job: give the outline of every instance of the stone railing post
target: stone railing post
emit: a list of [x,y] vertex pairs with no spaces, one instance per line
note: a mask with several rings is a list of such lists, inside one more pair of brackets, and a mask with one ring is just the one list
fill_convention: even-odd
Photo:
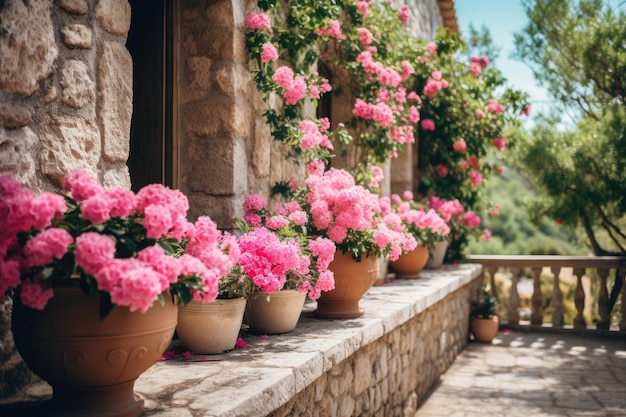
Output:
[[574,328],[586,328],[586,321],[583,314],[584,310],[585,302],[585,295],[582,281],[585,273],[585,268],[574,268],[574,274],[577,278],[577,283],[574,300],[575,300],[575,306],[577,311],[577,315],[574,320]]
[[557,266],[556,271],[550,267],[550,269],[553,274],[553,279],[552,298],[551,302],[552,308],[552,326],[556,328],[562,328],[564,324],[563,311],[563,297],[562,292],[560,288],[560,281],[559,277],[561,272],[561,268]]
[[543,297],[541,291],[541,275],[542,267],[532,267],[533,279],[533,289],[532,302],[531,325],[541,325],[543,322]]

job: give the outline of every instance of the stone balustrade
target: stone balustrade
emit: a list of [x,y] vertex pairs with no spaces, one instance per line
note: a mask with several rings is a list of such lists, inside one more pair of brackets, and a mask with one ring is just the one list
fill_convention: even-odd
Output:
[[[617,332],[626,332],[626,302],[616,303],[621,293],[621,300],[626,300],[626,286],[624,282],[626,271],[626,257],[552,256],[474,255],[468,257],[469,261],[482,264],[485,277],[491,284],[492,293],[501,299],[506,298],[505,311],[500,318],[510,326],[532,326],[536,328],[547,324],[553,328],[570,328],[578,330],[589,330],[606,333]],[[529,317],[521,317],[520,288],[521,277],[519,272],[525,269],[530,270],[532,275],[532,291]],[[564,295],[562,289],[563,275],[569,275],[571,284],[575,285],[574,302],[576,313],[571,324],[564,323]],[[506,270],[511,285],[508,294],[497,294],[496,272]],[[548,295],[541,291],[542,283],[542,274],[552,274],[551,290]],[[551,322],[545,323],[545,313],[549,307]],[[597,293],[593,293],[594,288],[598,288]],[[590,315],[597,318],[591,320]],[[595,280],[594,286],[590,281]]]
[[[366,313],[362,318],[346,320],[325,320],[313,318],[312,313],[316,306],[313,301],[306,304],[297,329],[287,334],[263,337],[243,330],[242,335],[248,347],[220,355],[193,355],[190,360],[177,358],[157,363],[135,382],[135,391],[145,399],[146,408],[142,416],[177,417],[201,416],[206,417],[312,416],[327,417],[367,416],[388,417],[414,415],[419,402],[451,364],[468,341],[469,305],[472,292],[480,282],[481,266],[474,263],[423,271],[418,280],[397,280],[371,288],[360,304]],[[0,414],[6,417],[23,415],[52,394],[49,386],[42,381],[31,385],[11,398],[0,400]]]

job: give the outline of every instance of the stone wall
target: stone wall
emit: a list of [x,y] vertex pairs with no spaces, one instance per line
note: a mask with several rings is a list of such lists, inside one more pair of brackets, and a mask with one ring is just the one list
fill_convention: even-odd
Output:
[[374,342],[361,349],[337,365],[295,396],[284,406],[269,415],[273,417],[298,416],[323,417],[331,416],[342,417],[358,416],[363,417],[394,417],[413,416],[419,402],[439,378],[449,367],[466,344],[469,325],[468,312],[472,286],[468,285],[451,294],[441,301]]

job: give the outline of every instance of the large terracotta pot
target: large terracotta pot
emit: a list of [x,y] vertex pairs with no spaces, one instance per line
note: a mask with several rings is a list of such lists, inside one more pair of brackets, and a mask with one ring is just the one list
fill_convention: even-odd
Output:
[[487,343],[491,343],[495,337],[497,333],[499,326],[499,321],[498,316],[495,315],[489,318],[477,318],[475,317],[471,318],[471,331],[476,341]]
[[86,297],[79,288],[54,288],[55,296],[51,298],[43,311],[24,307],[16,296],[12,318],[12,329],[16,347],[30,369],[53,387],[53,397],[42,405],[41,415],[49,416],[131,417],[140,415],[143,409],[143,400],[136,399],[133,390],[135,380],[158,360],[170,343],[176,326],[178,310],[174,305],[169,294],[164,294],[165,307],[157,301],[146,313],[130,312],[128,308],[116,306],[104,319],[99,320],[99,299],[97,295]]
[[447,249],[449,244],[446,240],[442,242],[438,242],[434,243],[434,247],[431,249],[429,249],[429,258],[426,264],[425,268],[436,268],[440,267],[443,263]]
[[329,268],[334,274],[335,282],[335,289],[326,292],[322,292],[321,296],[318,300],[318,306],[314,313],[315,317],[330,319],[335,319],[356,318],[361,316],[365,313],[359,306],[359,301],[368,290],[372,287],[378,276],[378,258],[373,256],[371,257],[363,257],[361,262],[356,262],[352,257],[350,253],[343,253],[338,250],[335,254],[334,260],[330,263]]
[[242,323],[246,302],[246,298],[235,298],[233,299],[218,299],[208,303],[204,303],[193,301],[184,306],[180,306],[177,329],[177,334],[180,342],[186,349],[199,354],[217,354],[234,349]]
[[259,292],[251,295],[248,299],[245,312],[244,322],[248,324],[252,330],[258,333],[273,334],[287,333],[295,329],[301,314],[307,294],[296,290],[282,290],[271,293]]
[[427,247],[418,245],[414,250],[406,254],[402,255],[395,261],[391,262],[391,266],[396,273],[396,278],[401,279],[414,279],[419,277],[419,273],[424,267],[428,261],[429,257],[429,252]]

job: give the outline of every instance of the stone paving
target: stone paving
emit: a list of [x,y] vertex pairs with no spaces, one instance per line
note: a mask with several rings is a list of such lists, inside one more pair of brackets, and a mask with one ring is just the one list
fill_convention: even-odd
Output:
[[542,332],[528,333],[504,330],[500,332],[491,345],[471,341],[419,407],[414,417],[482,417],[490,415],[497,417],[626,417],[626,338],[602,338],[590,335],[552,334]]

